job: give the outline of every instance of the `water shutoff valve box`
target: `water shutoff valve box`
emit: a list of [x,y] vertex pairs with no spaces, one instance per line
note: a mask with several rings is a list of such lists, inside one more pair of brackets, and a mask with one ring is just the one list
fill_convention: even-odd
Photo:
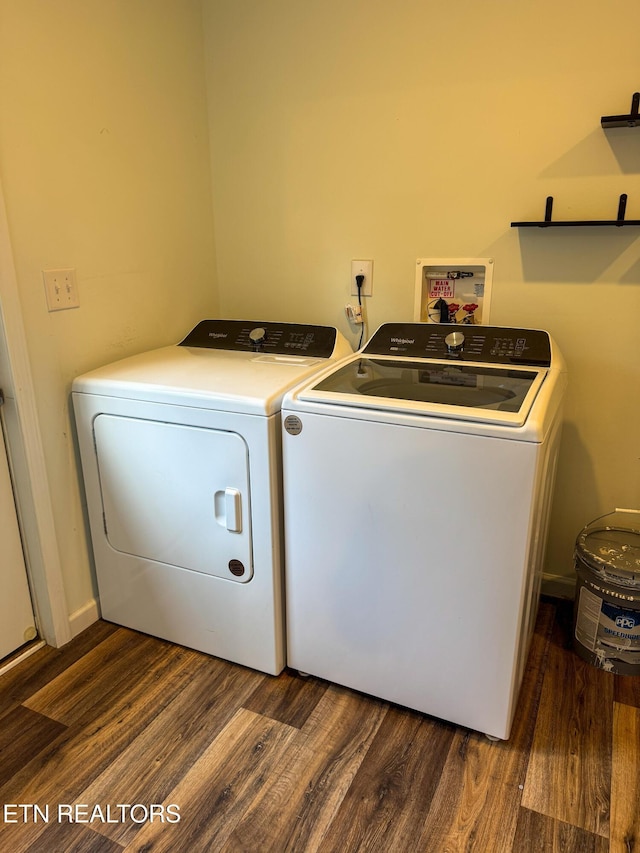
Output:
[[416,266],[415,299],[414,304],[414,321],[429,323],[475,324],[487,325],[489,321],[493,267],[493,259],[463,258],[452,259],[434,258],[417,259]]

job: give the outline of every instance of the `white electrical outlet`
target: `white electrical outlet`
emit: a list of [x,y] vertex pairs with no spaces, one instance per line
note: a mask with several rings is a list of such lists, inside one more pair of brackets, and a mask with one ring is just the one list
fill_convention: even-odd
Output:
[[72,267],[71,269],[42,270],[46,294],[48,309],[50,312],[72,308],[79,307],[79,299],[75,271]]
[[361,296],[372,296],[372,288],[373,260],[352,260],[351,265],[351,295],[358,295],[358,288],[356,282],[356,275],[364,275],[364,281],[361,290]]

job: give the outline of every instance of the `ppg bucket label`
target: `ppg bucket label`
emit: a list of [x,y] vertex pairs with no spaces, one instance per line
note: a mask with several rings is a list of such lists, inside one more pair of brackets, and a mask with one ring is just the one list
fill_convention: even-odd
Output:
[[609,658],[631,664],[640,664],[640,611],[628,609],[603,600],[582,585],[580,592],[575,632],[576,640],[597,656],[599,665],[606,669],[615,669]]

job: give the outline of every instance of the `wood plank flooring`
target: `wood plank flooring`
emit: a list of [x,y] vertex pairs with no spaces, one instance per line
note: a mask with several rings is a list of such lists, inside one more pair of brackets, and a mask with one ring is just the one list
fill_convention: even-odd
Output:
[[100,621],[61,650],[45,647],[0,678],[0,850],[4,853],[119,853],[123,851],[187,853],[316,853],[367,851],[386,853],[543,853],[640,853],[640,677],[619,677],[590,667],[570,650],[570,606],[550,599],[541,604],[511,739],[495,743],[479,734],[289,670],[276,679]]

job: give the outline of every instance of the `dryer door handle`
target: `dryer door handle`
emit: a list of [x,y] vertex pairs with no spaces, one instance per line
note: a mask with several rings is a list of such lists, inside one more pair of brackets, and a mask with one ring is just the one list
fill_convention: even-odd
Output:
[[226,528],[229,532],[242,533],[242,501],[241,492],[236,488],[228,487],[225,489],[216,491],[214,497],[214,510],[217,523]]
[[225,493],[226,527],[231,532],[242,532],[242,509],[241,494],[239,490],[234,488],[226,488]]

